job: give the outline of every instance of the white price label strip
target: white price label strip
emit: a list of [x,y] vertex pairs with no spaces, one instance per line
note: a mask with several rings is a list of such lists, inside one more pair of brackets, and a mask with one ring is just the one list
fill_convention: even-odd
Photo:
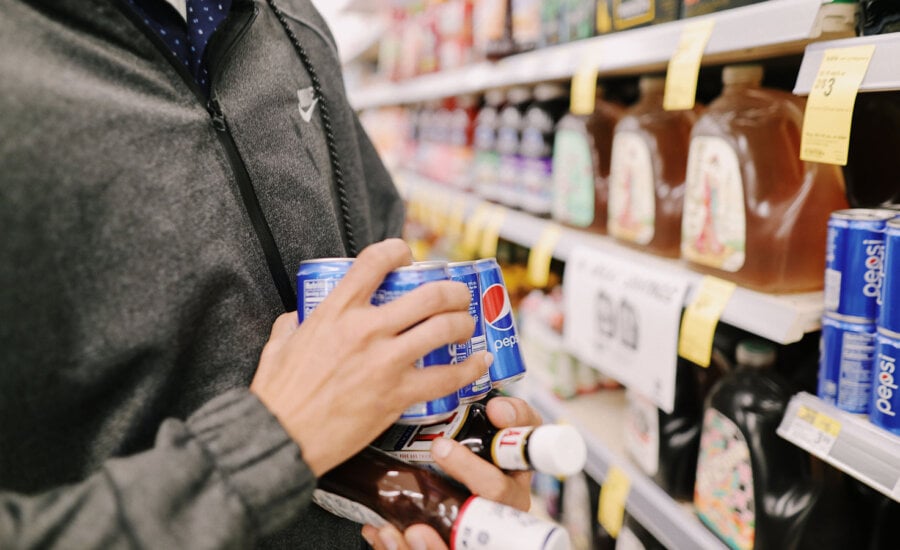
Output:
[[800,405],[791,424],[788,434],[794,443],[808,451],[822,458],[828,456],[836,441],[841,429],[841,423],[825,414],[814,410],[804,405]]

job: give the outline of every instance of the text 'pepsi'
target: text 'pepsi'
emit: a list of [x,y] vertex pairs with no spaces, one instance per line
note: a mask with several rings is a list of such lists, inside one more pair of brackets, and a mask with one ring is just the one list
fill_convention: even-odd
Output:
[[519,345],[512,306],[500,267],[495,258],[479,259],[474,262],[480,287],[485,337],[488,345],[488,349],[495,358],[489,370],[494,389],[499,388],[514,382],[524,376],[526,369]]

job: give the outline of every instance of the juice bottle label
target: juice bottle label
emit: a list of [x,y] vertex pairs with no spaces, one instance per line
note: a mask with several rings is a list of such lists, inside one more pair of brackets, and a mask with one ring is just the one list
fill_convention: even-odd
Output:
[[553,155],[553,218],[580,227],[588,227],[594,220],[594,183],[591,153],[586,136],[576,131],[563,129],[556,133]]
[[648,476],[653,476],[658,472],[659,464],[659,415],[657,407],[651,401],[629,393],[628,400],[626,427],[624,434],[626,448],[630,456]]
[[639,134],[632,132],[618,132],[614,137],[612,146],[609,191],[609,232],[615,237],[641,244],[647,244],[653,239],[655,226],[655,180],[651,154],[648,146]]
[[556,533],[563,528],[554,523],[541,519],[520,510],[479,497],[474,496],[469,498],[460,510],[458,518],[453,526],[450,544],[450,549],[489,550],[495,548],[510,548],[534,550],[541,548],[562,547],[557,545],[559,538],[567,539],[562,533]]
[[371,509],[361,504],[343,497],[320,489],[315,489],[312,498],[315,503],[325,510],[332,514],[360,524],[370,524],[376,527],[381,527],[387,524],[387,521]]
[[450,418],[443,422],[418,426],[395,424],[374,441],[373,445],[389,454],[406,462],[429,466],[434,462],[430,452],[433,441],[438,438],[454,438],[458,433],[468,417],[469,406],[462,406]]
[[746,232],[744,190],[738,157],[733,148],[722,138],[698,135],[691,140],[687,167],[682,228],[682,256],[690,261],[731,272],[738,271],[745,264]]
[[755,535],[755,505],[752,468],[749,448],[739,427],[730,419],[715,409],[710,408],[705,412],[699,453],[694,500],[694,504],[701,519],[708,526],[734,550],[753,550]]
[[512,470],[529,470],[530,466],[525,455],[525,449],[527,440],[534,427],[514,427],[504,429],[495,434],[491,444],[491,454],[494,463],[498,465],[503,469]]

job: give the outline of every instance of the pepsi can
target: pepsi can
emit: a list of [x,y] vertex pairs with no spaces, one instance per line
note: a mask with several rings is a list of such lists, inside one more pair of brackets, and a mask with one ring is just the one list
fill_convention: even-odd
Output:
[[886,224],[885,243],[884,275],[881,288],[881,302],[877,319],[879,328],[895,333],[900,334],[900,218],[894,218]]
[[525,375],[526,370],[520,349],[511,304],[499,265],[494,258],[478,260],[474,263],[480,286],[485,335],[489,351],[493,354],[494,360],[490,368],[490,375],[494,389],[510,384]]
[[[469,312],[475,321],[475,327],[472,337],[463,345],[457,344],[455,350],[455,363],[461,363],[474,354],[487,349],[483,321],[480,286],[478,280],[478,275],[472,261],[466,262],[456,262],[448,264],[448,271],[451,280],[461,282],[467,285],[471,296]],[[460,403],[468,403],[480,400],[492,389],[491,374],[488,372],[470,384],[460,389],[458,393]]]
[[832,404],[845,411],[858,414],[867,414],[870,400],[871,381],[875,349],[875,324],[871,321],[861,322],[827,313],[823,316],[820,346],[820,359],[817,395],[825,401]]
[[898,418],[898,409],[900,409],[900,392],[898,392],[898,363],[900,363],[900,334],[892,333],[879,329],[876,339],[875,358],[875,365],[872,380],[871,402],[869,416],[872,423],[896,435],[900,435],[900,418]]
[[828,222],[824,292],[825,311],[860,320],[874,320],[878,313],[885,247],[885,223],[896,215],[886,210],[870,209],[846,209],[833,212]]
[[353,262],[353,258],[324,258],[301,261],[297,275],[297,307],[299,323],[302,323],[315,308],[321,303],[348,271]]
[[[379,306],[393,301],[424,284],[434,281],[449,280],[446,262],[419,262],[412,265],[398,268],[387,275],[372,297],[372,304]],[[454,392],[444,397],[413,405],[403,412],[397,423],[414,425],[429,424],[443,421],[451,416],[459,405],[458,393]],[[426,368],[431,366],[452,364],[455,344],[447,344],[434,349],[416,362],[416,368]]]

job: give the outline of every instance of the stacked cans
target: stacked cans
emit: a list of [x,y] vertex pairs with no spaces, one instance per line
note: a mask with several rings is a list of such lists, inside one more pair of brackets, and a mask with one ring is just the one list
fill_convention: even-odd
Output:
[[[397,423],[417,425],[440,422],[450,417],[460,404],[481,400],[493,388],[499,388],[525,375],[525,366],[519,348],[511,304],[499,266],[494,258],[484,260],[448,264],[444,262],[420,262],[397,269],[387,275],[372,297],[372,303],[377,306],[388,303],[425,283],[440,280],[455,280],[467,284],[472,298],[469,310],[476,322],[472,337],[464,344],[442,346],[425,355],[417,363],[418,368],[462,362],[472,354],[487,348],[495,357],[488,374],[453,394],[434,400],[413,405],[402,414]],[[353,262],[353,258],[329,258],[301,262],[297,277],[299,322],[303,322],[341,280]]]
[[875,209],[848,209],[832,213],[828,225],[824,300],[825,312],[823,316],[818,391],[819,397],[850,413],[870,415],[877,389],[873,388],[873,377],[878,355],[876,334],[882,330],[876,321],[886,308],[882,307],[886,296],[884,286],[892,282],[900,283],[885,276],[886,253],[887,229],[898,213]]
[[877,317],[877,329],[869,417],[873,423],[895,434],[900,435],[900,419],[897,414],[900,407],[900,392],[898,392],[898,376],[897,365],[900,360],[900,270],[900,218],[895,217],[886,224],[885,239],[885,256],[883,264],[884,276],[881,289],[881,301]]

